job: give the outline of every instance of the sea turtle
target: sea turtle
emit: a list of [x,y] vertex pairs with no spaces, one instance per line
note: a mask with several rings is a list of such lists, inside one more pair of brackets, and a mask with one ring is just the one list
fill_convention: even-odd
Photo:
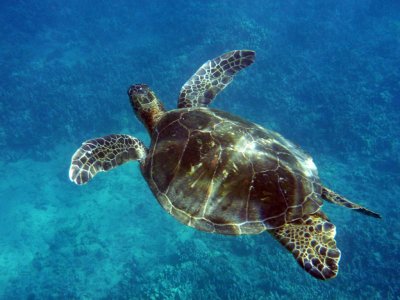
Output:
[[321,184],[312,158],[297,146],[277,133],[223,111],[207,108],[213,99],[231,82],[235,74],[255,61],[255,52],[248,50],[235,50],[224,54],[203,64],[183,86],[179,96],[177,109],[166,111],[154,92],[145,84],[134,84],[128,90],[130,102],[137,116],[147,129],[151,137],[151,144],[148,149],[138,138],[123,134],[115,134],[85,141],[73,156],[69,172],[70,179],[77,184],[85,184],[101,171],[108,171],[130,160],[138,160],[143,175],[155,196],[163,208],[182,223],[203,231],[230,235],[255,234],[268,231],[291,252],[300,265],[309,273],[319,279],[328,279],[337,276],[340,252],[334,239],[336,231],[334,226],[320,209],[323,200],[350,208],[374,217],[379,215],[342,197]]

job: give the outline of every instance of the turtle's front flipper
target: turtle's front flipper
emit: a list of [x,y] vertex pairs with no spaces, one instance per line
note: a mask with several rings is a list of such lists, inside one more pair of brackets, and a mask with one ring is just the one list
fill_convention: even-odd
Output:
[[361,213],[377,218],[381,218],[380,214],[374,212],[364,207],[354,203],[350,201],[344,197],[340,195],[325,187],[323,187],[321,197],[325,200],[332,203],[349,208]]
[[237,72],[253,63],[255,59],[255,52],[250,50],[235,50],[226,53],[212,60],[210,60],[203,64],[197,71],[183,86],[180,93],[178,101],[178,108],[197,107],[206,107],[216,96],[220,92],[230,83]]
[[299,264],[309,273],[313,276],[319,279],[324,280],[332,278],[336,276],[338,272],[338,265],[341,253],[337,247],[334,239],[336,232],[335,226],[327,220],[325,216],[321,213],[317,213],[309,216],[303,220],[299,220],[295,222],[289,223],[275,230],[270,230],[274,237],[282,243],[293,255]]
[[69,171],[69,179],[79,185],[86,183],[95,176],[98,172],[110,170],[130,160],[143,160],[146,156],[147,150],[141,141],[128,135],[118,134],[115,134],[86,141],[82,145],[75,153],[72,157],[71,165]]

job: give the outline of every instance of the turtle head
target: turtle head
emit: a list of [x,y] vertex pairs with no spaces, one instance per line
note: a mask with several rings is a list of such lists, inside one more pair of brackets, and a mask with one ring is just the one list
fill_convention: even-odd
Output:
[[153,91],[145,84],[133,84],[128,90],[128,95],[132,106],[136,115],[141,122],[145,125],[151,135],[155,126],[160,118],[164,114],[165,110],[162,104],[158,99]]

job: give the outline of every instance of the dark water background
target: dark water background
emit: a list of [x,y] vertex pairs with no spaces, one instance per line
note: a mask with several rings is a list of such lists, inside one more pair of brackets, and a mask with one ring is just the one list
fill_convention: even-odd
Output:
[[[0,7],[0,299],[345,299],[400,299],[400,223],[399,219],[400,179],[400,2],[375,0],[221,1],[6,1],[2,0]],[[324,183],[333,189],[381,213],[384,219],[377,220],[328,204],[323,208],[337,227],[337,241],[342,253],[338,278],[325,282],[317,281],[298,267],[291,255],[267,234],[244,237],[226,237],[199,232],[178,223],[159,206],[146,185],[135,163],[127,164],[107,174],[98,175],[88,186],[77,187],[68,180],[70,157],[83,140],[111,133],[128,133],[149,142],[145,129],[133,116],[126,94],[127,87],[133,82],[147,82],[170,109],[174,108],[181,86],[203,62],[226,51],[243,48],[257,50],[257,62],[240,74],[215,102],[214,107],[232,112],[281,133],[302,147],[313,156]]]

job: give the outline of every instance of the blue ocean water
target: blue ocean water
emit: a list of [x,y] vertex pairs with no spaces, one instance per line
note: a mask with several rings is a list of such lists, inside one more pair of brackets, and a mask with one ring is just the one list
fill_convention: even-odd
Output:
[[[93,0],[49,1],[4,1],[0,2],[0,179],[0,299],[400,299],[400,223],[399,219],[400,177],[400,2],[371,0],[207,1],[109,1]],[[233,49],[254,49],[257,53],[256,62],[237,76],[232,84],[218,96],[213,107],[228,111],[283,134],[313,156],[323,182],[336,191],[382,214],[381,221],[326,203],[323,209],[337,227],[337,243],[342,252],[339,277],[325,282],[317,281],[299,267],[291,255],[268,234],[235,237],[207,234],[182,225],[161,208],[149,190],[135,162],[97,176],[86,186],[76,186],[68,180],[68,172],[71,156],[84,140],[112,133],[126,133],[137,137],[149,144],[147,132],[133,114],[125,92],[131,83],[144,82],[150,85],[168,109],[175,108],[180,87],[204,61]]]

